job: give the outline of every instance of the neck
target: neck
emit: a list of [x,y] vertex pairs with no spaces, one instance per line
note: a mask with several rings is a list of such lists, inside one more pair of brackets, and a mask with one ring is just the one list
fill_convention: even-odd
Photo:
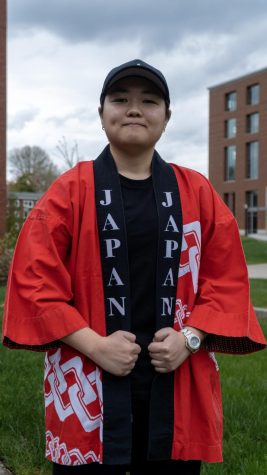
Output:
[[118,150],[114,145],[110,145],[110,150],[115,162],[117,167],[118,173],[126,177],[134,179],[143,179],[148,178],[151,174],[151,164],[154,152],[154,149],[151,149],[132,154],[127,151]]

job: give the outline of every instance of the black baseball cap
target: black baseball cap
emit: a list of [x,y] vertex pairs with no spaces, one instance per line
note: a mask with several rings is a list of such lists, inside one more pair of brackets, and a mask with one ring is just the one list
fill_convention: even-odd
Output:
[[103,105],[105,97],[107,94],[108,90],[114,83],[123,78],[128,77],[142,77],[154,83],[156,86],[162,93],[167,106],[169,107],[170,103],[169,91],[168,86],[166,80],[164,76],[159,70],[139,59],[135,59],[114,68],[109,72],[104,82],[102,90],[100,97],[100,104]]

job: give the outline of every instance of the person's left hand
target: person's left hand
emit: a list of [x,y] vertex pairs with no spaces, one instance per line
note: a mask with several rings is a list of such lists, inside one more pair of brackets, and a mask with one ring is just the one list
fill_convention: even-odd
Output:
[[184,335],[180,332],[175,331],[172,327],[166,327],[156,332],[153,339],[153,342],[149,344],[148,348],[151,359],[151,362],[157,372],[163,373],[167,373],[173,371],[181,365],[191,353],[185,346],[185,339]]

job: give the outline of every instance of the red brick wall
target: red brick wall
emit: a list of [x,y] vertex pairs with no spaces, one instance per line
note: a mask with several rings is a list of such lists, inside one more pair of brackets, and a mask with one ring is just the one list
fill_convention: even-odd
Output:
[[[219,194],[223,197],[224,193],[235,192],[236,212],[236,217],[240,229],[245,230],[245,197],[246,191],[258,190],[258,206],[262,207],[266,206],[267,171],[267,68],[265,69],[243,77],[215,87],[210,89],[209,144],[209,178]],[[259,142],[259,179],[250,179],[246,178],[246,143],[254,140]],[[236,177],[235,181],[224,181],[224,148],[232,144],[237,146],[236,172]],[[246,116],[254,112],[259,112],[260,116],[260,127],[258,133],[251,134],[246,131]],[[256,105],[247,105],[247,87],[257,83],[260,85],[260,102]],[[235,138],[225,138],[224,129],[224,121],[232,117],[237,119],[237,134]],[[237,107],[236,111],[225,111],[225,95],[232,91],[237,91]],[[265,219],[265,212],[261,211],[258,214],[258,230],[264,230],[266,226]]]
[[3,234],[5,229],[6,196],[6,0],[0,0],[0,238]]

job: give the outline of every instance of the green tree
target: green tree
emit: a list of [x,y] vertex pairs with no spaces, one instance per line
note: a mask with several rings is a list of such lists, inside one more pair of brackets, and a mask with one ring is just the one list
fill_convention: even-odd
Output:
[[19,192],[37,192],[36,188],[32,174],[23,174],[16,179],[16,181],[10,183],[9,185],[9,189],[10,191]]
[[60,173],[56,165],[54,164],[45,150],[38,146],[29,146],[27,145],[21,148],[15,148],[9,152],[9,164],[11,172],[14,178],[10,185],[9,190],[14,191],[43,192],[47,190]]

